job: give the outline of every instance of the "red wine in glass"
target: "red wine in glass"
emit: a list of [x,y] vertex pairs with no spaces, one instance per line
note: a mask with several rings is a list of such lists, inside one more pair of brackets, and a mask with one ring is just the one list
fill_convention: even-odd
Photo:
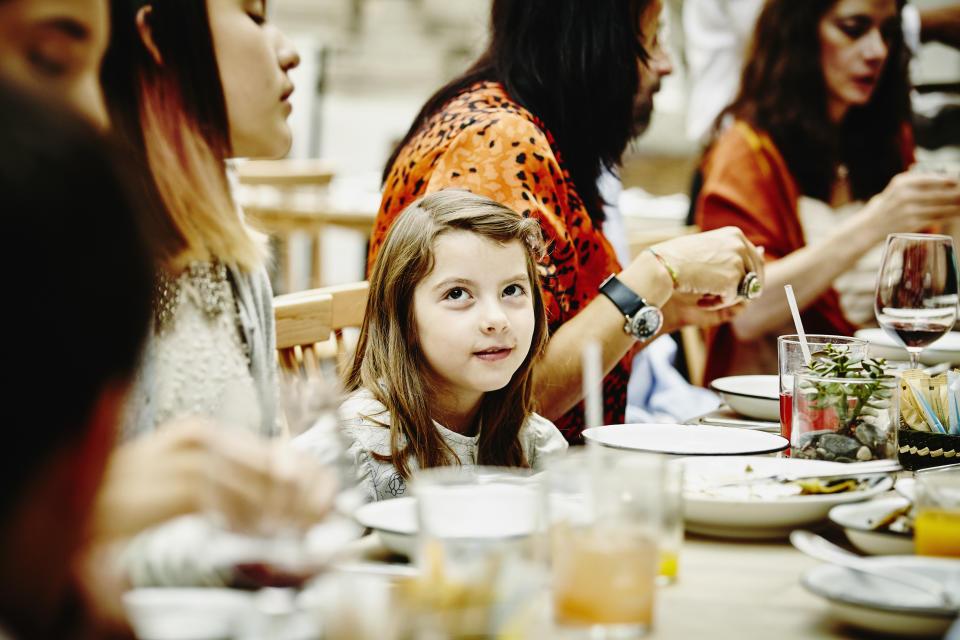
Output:
[[905,346],[909,354],[911,368],[918,369],[920,352],[952,328],[957,317],[958,297],[958,280],[957,263],[952,241],[949,236],[932,234],[892,234],[887,237],[876,286],[875,309],[877,321],[886,333]]

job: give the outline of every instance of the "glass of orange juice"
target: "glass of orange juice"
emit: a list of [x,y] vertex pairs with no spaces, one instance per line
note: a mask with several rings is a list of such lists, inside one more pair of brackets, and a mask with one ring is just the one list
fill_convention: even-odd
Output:
[[915,551],[919,555],[960,557],[960,463],[943,467],[927,469],[916,473],[916,516],[914,528]]
[[583,449],[569,454],[548,467],[543,486],[549,522],[552,577],[552,598],[554,621],[567,633],[592,638],[626,638],[644,635],[653,627],[655,580],[662,564],[659,545],[664,506],[664,461],[658,456],[589,445]]

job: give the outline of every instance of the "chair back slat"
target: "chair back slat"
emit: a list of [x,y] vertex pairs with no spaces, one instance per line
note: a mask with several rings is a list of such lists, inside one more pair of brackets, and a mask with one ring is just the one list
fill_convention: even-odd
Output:
[[344,329],[361,326],[363,320],[369,287],[366,281],[313,289],[277,296],[274,300],[279,365],[283,370],[306,375],[310,375],[317,372],[322,361],[331,358],[335,360],[338,372],[344,372],[352,360],[355,342],[345,338]]

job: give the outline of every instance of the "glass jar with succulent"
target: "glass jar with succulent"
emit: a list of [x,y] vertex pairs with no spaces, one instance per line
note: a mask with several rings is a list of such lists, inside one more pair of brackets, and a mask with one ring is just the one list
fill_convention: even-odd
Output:
[[844,349],[829,346],[826,350],[816,354],[808,366],[796,375],[794,381],[794,401],[792,455],[796,457],[852,462],[895,457],[898,415],[897,404],[897,380],[885,371],[885,362],[881,359],[865,359],[857,362],[850,358]]

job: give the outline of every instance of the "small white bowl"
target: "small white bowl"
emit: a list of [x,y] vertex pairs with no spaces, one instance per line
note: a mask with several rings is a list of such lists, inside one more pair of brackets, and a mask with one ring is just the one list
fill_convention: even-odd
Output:
[[779,421],[780,417],[779,408],[779,380],[777,375],[745,375],[719,378],[712,381],[710,385],[734,411],[745,416],[762,420]]
[[419,528],[416,509],[416,498],[409,496],[388,500],[372,502],[359,507],[354,513],[354,517],[362,526],[372,529],[379,537],[385,548],[391,551],[411,558],[415,556],[417,544],[417,536]]
[[895,510],[902,508],[910,504],[909,500],[900,496],[890,496],[859,503],[838,505],[831,509],[828,516],[831,521],[843,528],[847,537],[854,546],[866,553],[876,555],[909,555],[914,553],[914,543],[912,534],[887,531],[877,531],[873,529],[875,523],[881,518]]

